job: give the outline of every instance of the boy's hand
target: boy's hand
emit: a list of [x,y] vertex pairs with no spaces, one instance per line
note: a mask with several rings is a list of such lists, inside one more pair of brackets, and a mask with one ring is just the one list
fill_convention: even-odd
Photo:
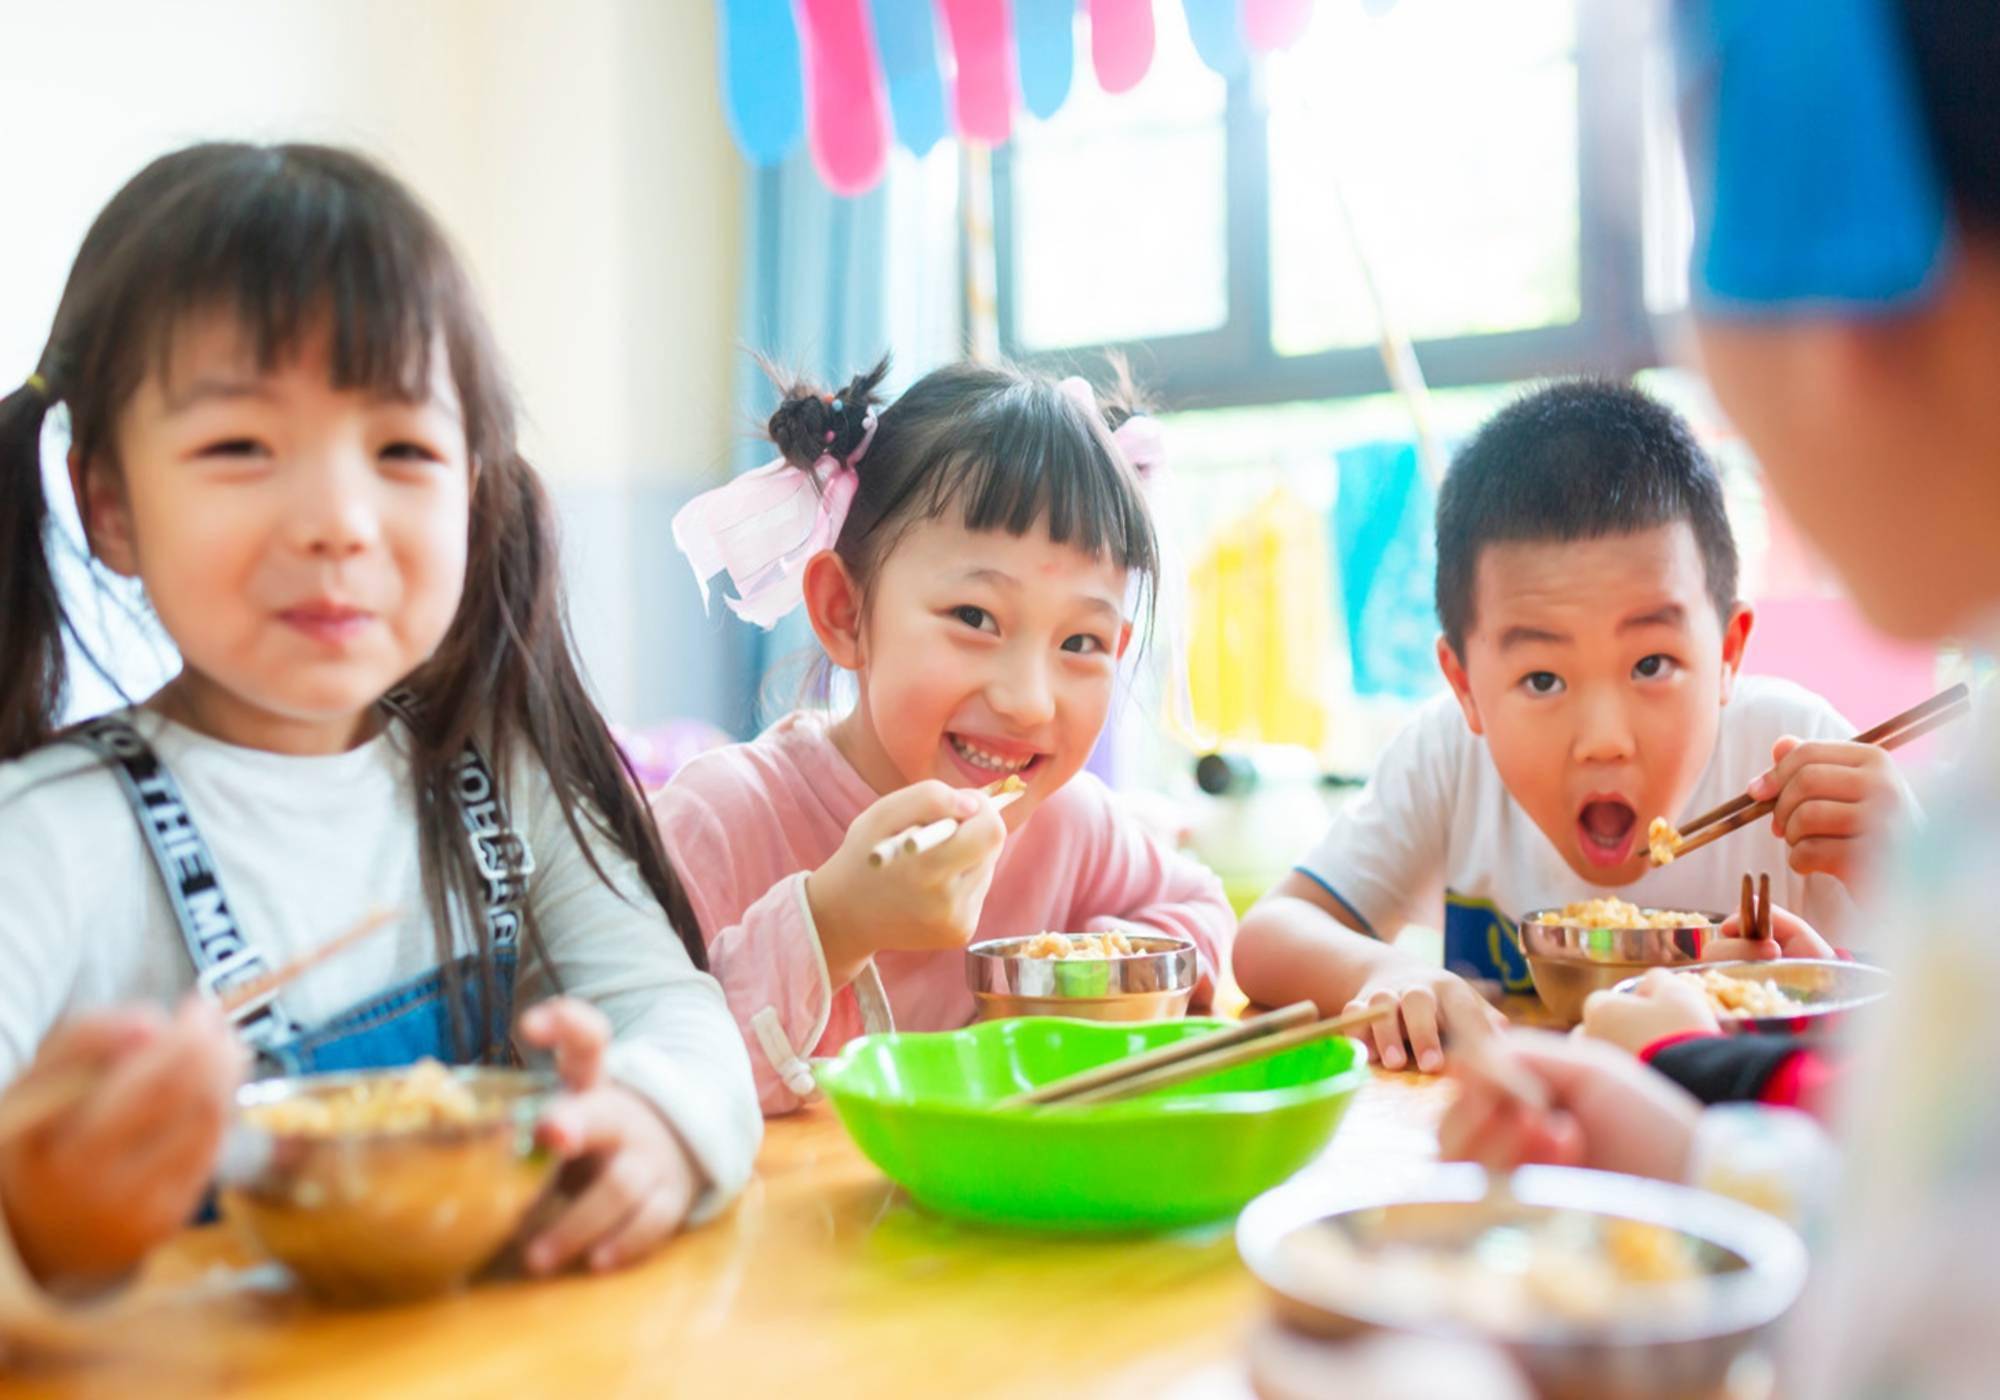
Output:
[[[1441,1154],[1447,1160],[1473,1160],[1493,1171],[1507,1171],[1526,1163],[1581,1166],[1678,1181],[1686,1174],[1701,1104],[1661,1075],[1604,1042],[1540,1031],[1513,1031],[1486,1048],[1486,1054],[1454,1060],[1452,1071],[1461,1090],[1439,1127]],[[1545,1110],[1528,1106],[1487,1068],[1491,1057],[1508,1057],[1515,1071],[1532,1074],[1547,1086],[1551,1105]]]
[[1786,736],[1774,744],[1774,768],[1751,783],[1748,791],[1756,801],[1776,800],[1772,830],[1790,846],[1789,865],[1800,874],[1827,873],[1851,886],[1883,833],[1916,804],[1891,753],[1877,745],[1824,741],[1804,742]]
[[519,1035],[525,1043],[552,1051],[567,1092],[550,1104],[537,1128],[537,1141],[583,1171],[584,1186],[553,1223],[527,1244],[522,1257],[527,1268],[538,1275],[552,1273],[584,1255],[591,1270],[608,1270],[641,1259],[680,1228],[700,1191],[701,1173],[656,1107],[604,1075],[603,1059],[611,1039],[611,1025],[597,1008],[574,998],[558,997],[532,1007],[520,1018]]
[[1453,1038],[1486,1035],[1506,1028],[1505,1018],[1459,976],[1411,958],[1398,957],[1375,968],[1343,1011],[1349,1013],[1384,1005],[1394,1005],[1396,1009],[1358,1032],[1385,1070],[1401,1070],[1411,1063],[1422,1072],[1435,1073],[1444,1066],[1444,1043]]
[[1720,927],[1715,938],[1708,941],[1702,959],[1709,962],[1774,960],[1780,958],[1832,959],[1840,955],[1807,921],[1790,912],[1774,905],[1772,909],[1772,937],[1768,939],[1743,938],[1740,914],[1732,914]]
[[191,997],[172,1016],[152,1006],[120,1008],[77,1018],[56,1029],[5,1098],[81,1073],[98,1076],[83,1099],[0,1146],[0,1208],[19,1255],[31,1275],[52,1292],[86,1292],[113,1284],[131,1272],[150,1250],[191,1221],[206,1190],[248,1057],[218,1006],[207,998]]
[[1601,990],[1590,994],[1585,1003],[1581,1028],[1584,1035],[1615,1045],[1636,1056],[1666,1036],[1690,1032],[1720,1034],[1721,1026],[1704,992],[1681,975],[1664,968],[1654,968],[1645,974],[1634,993]]
[[[857,817],[836,853],[806,879],[806,894],[836,988],[849,982],[867,958],[882,949],[940,950],[963,947],[973,939],[1007,830],[1000,812],[983,792],[930,780],[882,797]],[[869,861],[875,846],[899,832],[946,818],[959,820],[959,830],[937,847],[916,855],[900,854],[879,867]]]

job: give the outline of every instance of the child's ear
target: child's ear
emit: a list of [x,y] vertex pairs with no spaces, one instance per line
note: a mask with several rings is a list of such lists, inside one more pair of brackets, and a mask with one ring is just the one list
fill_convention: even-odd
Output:
[[119,477],[100,463],[91,470],[73,447],[67,457],[68,472],[86,542],[94,556],[116,573],[127,578],[137,577],[138,569],[128,502]]
[[1733,694],[1734,685],[1740,673],[1749,638],[1754,628],[1754,609],[1739,602],[1732,611],[1725,625],[1722,645],[1721,702],[1726,703]]
[[1134,631],[1133,624],[1129,621],[1123,623],[1116,644],[1114,654],[1115,659],[1122,660],[1126,653]]
[[1476,701],[1473,696],[1464,664],[1445,636],[1440,636],[1435,646],[1440,667],[1461,709],[1470,730],[1476,735],[1483,735],[1483,728]]
[[809,559],[802,577],[802,592],[807,614],[816,637],[834,664],[849,671],[858,670],[863,661],[861,589],[837,554],[829,548]]

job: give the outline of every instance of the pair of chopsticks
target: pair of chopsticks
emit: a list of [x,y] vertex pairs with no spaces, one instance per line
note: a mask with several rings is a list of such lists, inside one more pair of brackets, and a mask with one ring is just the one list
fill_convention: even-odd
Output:
[[1000,1101],[995,1107],[1072,1106],[1110,1102],[1195,1079],[1355,1029],[1395,1012],[1392,1004],[1319,1020],[1313,1003],[1304,1000],[1207,1035],[1192,1038],[1065,1077]]
[[[880,842],[870,851],[870,866],[879,868],[900,855],[914,856],[928,851],[950,839],[959,830],[960,822],[953,818],[943,818],[927,824],[909,827]],[[980,789],[990,797],[996,810],[1002,810],[1023,795],[1025,788],[1017,778],[1001,779]]]
[[[226,1018],[233,1022],[306,973],[345,952],[402,917],[396,909],[377,909],[336,937],[276,969],[221,996],[217,1003]],[[102,1080],[104,1071],[96,1065],[79,1065],[62,1074],[50,1076],[0,1102],[0,1144],[34,1130],[87,1097]]]
[[1740,913],[1741,937],[1753,940],[1769,940],[1772,936],[1772,902],[1770,876],[1764,873],[1756,880],[1754,888],[1751,875],[1746,873],[1742,879]]
[[[1890,751],[1911,742],[1959,718],[1971,709],[1969,687],[1962,683],[1856,736],[1853,742],[1878,745]],[[1674,859],[1771,815],[1776,807],[1776,799],[1754,802],[1746,792],[1708,812],[1701,814],[1679,830],[1671,849]]]

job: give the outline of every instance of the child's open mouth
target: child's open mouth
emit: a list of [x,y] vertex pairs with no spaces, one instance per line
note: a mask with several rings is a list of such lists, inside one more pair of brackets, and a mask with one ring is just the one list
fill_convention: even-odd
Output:
[[986,739],[976,739],[954,733],[944,735],[946,750],[971,783],[982,786],[1011,775],[1018,775],[1026,781],[1046,755],[1025,746]]
[[1597,866],[1612,868],[1624,864],[1629,857],[1638,832],[1637,812],[1632,805],[1620,798],[1592,798],[1583,805],[1577,820],[1579,842],[1586,860]]

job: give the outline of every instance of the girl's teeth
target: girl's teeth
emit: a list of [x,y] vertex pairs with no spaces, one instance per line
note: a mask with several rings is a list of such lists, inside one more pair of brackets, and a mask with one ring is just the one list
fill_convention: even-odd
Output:
[[1024,759],[1016,761],[1004,760],[973,747],[965,741],[954,736],[951,741],[955,751],[963,758],[979,767],[998,772],[1014,772],[1026,767],[1032,759]]

